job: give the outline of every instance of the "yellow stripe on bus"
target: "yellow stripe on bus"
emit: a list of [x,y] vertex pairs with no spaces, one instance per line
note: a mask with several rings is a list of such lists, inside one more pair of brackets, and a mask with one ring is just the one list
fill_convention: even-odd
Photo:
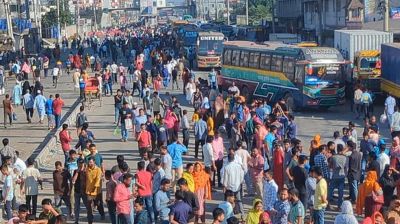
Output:
[[397,97],[400,97],[400,86],[388,80],[382,79],[381,80],[381,90],[387,93],[390,93]]
[[288,79],[285,75],[285,74],[281,72],[277,72],[265,70],[251,68],[243,67],[233,66],[223,65],[224,68],[232,69],[236,69],[244,71],[249,71],[257,73],[259,75],[270,76],[278,78],[282,80],[288,80]]

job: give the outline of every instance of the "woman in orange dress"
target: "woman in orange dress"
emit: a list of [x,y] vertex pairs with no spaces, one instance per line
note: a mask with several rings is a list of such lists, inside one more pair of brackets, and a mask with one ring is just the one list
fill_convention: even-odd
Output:
[[358,215],[362,215],[364,207],[365,207],[365,212],[364,210],[365,217],[368,217],[374,214],[374,212],[379,211],[381,204],[379,207],[379,204],[375,203],[373,199],[372,193],[375,193],[375,195],[383,195],[383,192],[381,187],[378,182],[378,177],[376,171],[368,171],[366,175],[366,178],[364,182],[360,185],[359,186],[357,199],[356,204],[356,212]]
[[198,215],[196,215],[195,223],[198,223],[198,219],[200,218],[201,222],[205,224],[205,200],[211,200],[211,194],[210,175],[205,172],[204,167],[200,162],[196,162],[194,168],[193,176],[195,185],[195,193],[197,197],[199,202],[199,206]]

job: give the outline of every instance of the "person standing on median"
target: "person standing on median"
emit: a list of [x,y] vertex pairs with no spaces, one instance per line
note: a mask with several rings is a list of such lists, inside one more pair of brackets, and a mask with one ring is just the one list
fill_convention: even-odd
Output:
[[63,124],[62,126],[62,130],[59,134],[59,138],[61,145],[61,147],[63,151],[65,159],[65,164],[69,156],[69,152],[71,148],[70,143],[72,142],[72,138],[68,129],[68,124]]
[[55,120],[55,124],[56,128],[59,128],[61,124],[62,112],[62,107],[65,105],[63,100],[61,98],[59,94],[56,94],[55,96],[55,100],[53,102],[53,112]]

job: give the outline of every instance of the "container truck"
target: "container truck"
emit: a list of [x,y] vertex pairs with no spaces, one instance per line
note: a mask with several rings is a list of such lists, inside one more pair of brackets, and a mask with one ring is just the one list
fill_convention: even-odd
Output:
[[338,49],[342,54],[344,58],[352,63],[352,69],[350,69],[350,78],[356,80],[373,92],[380,92],[380,87],[381,65],[380,54],[381,44],[386,43],[393,43],[393,33],[370,30],[335,30],[334,37],[334,47]]
[[390,93],[400,99],[400,77],[399,73],[400,69],[400,43],[392,43],[390,44],[382,44],[381,58],[382,62],[381,88],[382,92]]

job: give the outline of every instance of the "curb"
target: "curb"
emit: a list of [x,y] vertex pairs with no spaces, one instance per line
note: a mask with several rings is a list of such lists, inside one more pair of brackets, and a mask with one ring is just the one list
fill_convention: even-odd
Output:
[[[44,168],[48,160],[48,157],[52,155],[58,150],[59,150],[58,141],[59,132],[62,130],[62,125],[58,129],[54,128],[48,133],[41,144],[34,150],[29,158],[35,160],[35,167],[39,169]],[[62,118],[60,123],[62,124],[66,123],[70,126],[68,127],[75,126],[75,120],[76,116],[79,112],[80,104],[81,106],[81,101],[79,96],[73,104],[72,104],[70,109]]]

